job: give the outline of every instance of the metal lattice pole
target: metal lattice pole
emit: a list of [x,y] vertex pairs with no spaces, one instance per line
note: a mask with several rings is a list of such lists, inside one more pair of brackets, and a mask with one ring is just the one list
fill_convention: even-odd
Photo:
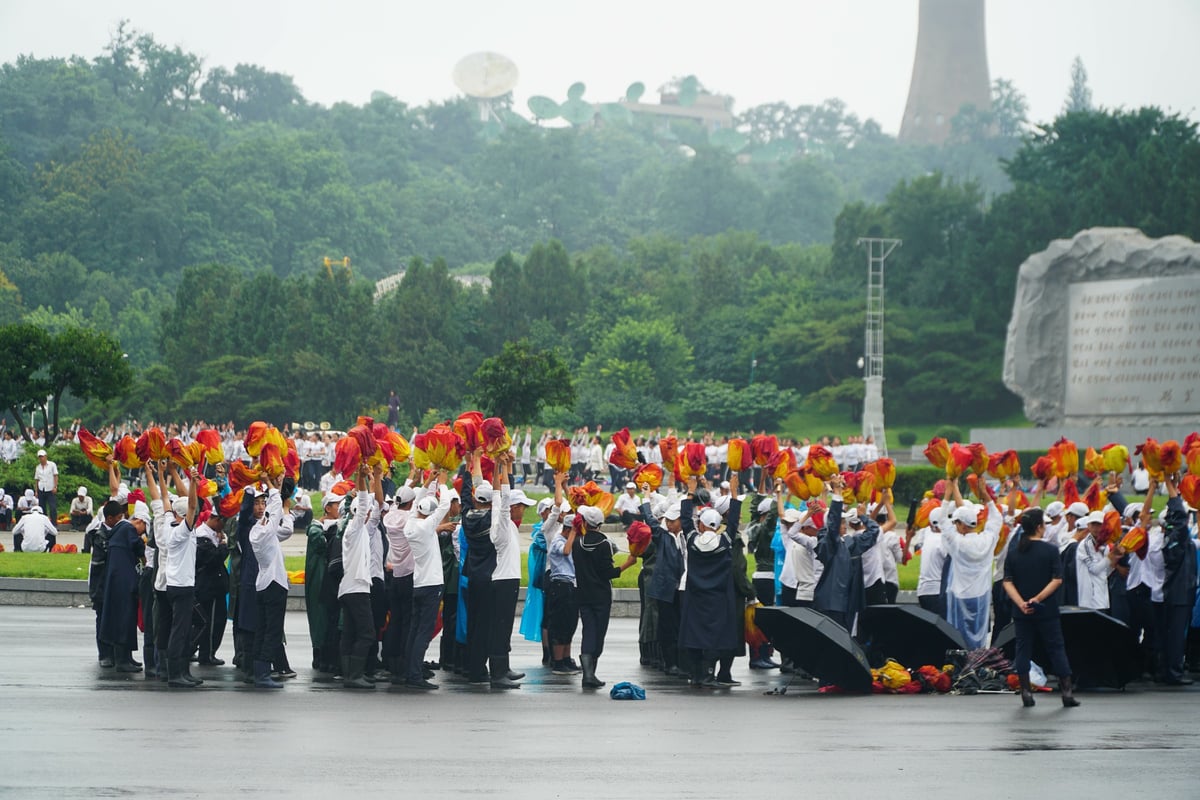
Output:
[[886,259],[902,241],[897,239],[871,238],[859,238],[856,244],[868,246],[868,283],[864,359],[864,373],[865,387],[862,425],[864,437],[872,437],[882,457],[887,455],[882,398],[884,340],[883,335],[884,313],[884,268]]

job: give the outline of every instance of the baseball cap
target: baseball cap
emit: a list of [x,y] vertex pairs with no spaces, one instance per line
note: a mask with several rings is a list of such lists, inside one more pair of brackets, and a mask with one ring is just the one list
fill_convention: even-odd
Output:
[[722,522],[722,516],[715,508],[706,508],[700,513],[699,520],[700,524],[711,530],[719,528]]
[[80,497],[86,497],[88,493],[87,486],[79,486],[77,490],[77,495]]
[[417,511],[424,516],[429,516],[438,508],[438,500],[432,495],[425,495],[417,504]]
[[681,513],[681,506],[677,504],[673,504],[667,508],[663,514],[663,518],[667,520],[676,520],[680,519]]
[[784,523],[793,524],[801,520],[802,514],[798,509],[792,508],[786,508],[781,518]]
[[414,501],[415,499],[415,492],[410,486],[404,485],[397,490],[395,497],[395,501],[397,505],[405,505]]
[[1081,502],[1075,502],[1066,508],[1066,513],[1080,518],[1088,516],[1089,511],[1087,505]]
[[728,512],[730,501],[730,495],[722,495],[714,498],[712,508],[722,515]]
[[577,512],[589,526],[596,527],[602,524],[604,520],[604,514],[600,509],[593,506],[584,506],[582,505],[578,507]]
[[40,448],[37,452],[37,456],[46,456],[47,454],[46,450]]
[[972,506],[962,506],[955,510],[952,516],[952,521],[956,523],[961,523],[970,527],[974,527],[978,521],[978,511]]
[[1045,513],[1048,518],[1052,518],[1060,516],[1063,514],[1065,506],[1061,501],[1052,501],[1045,509]]
[[493,487],[487,483],[483,483],[473,489],[473,496],[475,501],[481,503],[491,503],[493,495]]
[[1102,524],[1104,520],[1104,515],[1101,511],[1096,511],[1086,515],[1086,524]]
[[547,497],[538,502],[536,508],[536,512],[540,515],[553,507],[554,503],[552,498]]
[[758,513],[763,514],[767,513],[773,505],[773,500],[769,497],[764,499],[758,504],[757,509]]
[[625,484],[625,489],[636,489],[636,485],[631,481]]
[[515,489],[509,492],[509,498],[510,506],[519,504],[527,506],[532,506],[536,504],[536,501],[526,495],[523,490]]

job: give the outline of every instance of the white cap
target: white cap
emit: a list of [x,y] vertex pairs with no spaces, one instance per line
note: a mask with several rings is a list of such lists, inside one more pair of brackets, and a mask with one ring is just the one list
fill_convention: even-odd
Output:
[[322,507],[328,506],[330,504],[336,504],[342,502],[345,496],[331,491],[324,494],[322,501]]
[[152,524],[152,520],[150,510],[147,504],[142,501],[136,501],[134,505],[134,510],[130,518],[132,520],[140,520],[148,525]]
[[397,490],[395,497],[395,501],[397,505],[405,505],[414,501],[415,499],[415,492],[410,486],[404,485]]
[[44,512],[40,506],[40,505],[35,504],[31,506],[28,512],[29,513],[43,514]]
[[856,508],[852,508],[843,515],[844,520],[847,524],[858,525],[859,523],[859,516]]
[[715,510],[723,516],[723,515],[727,513],[729,508],[731,499],[729,495],[720,495],[713,499],[712,507]]
[[302,510],[311,510],[312,508],[311,498],[308,492],[302,491],[297,491],[296,496],[295,508]]
[[518,489],[510,490],[509,497],[510,506],[520,504],[526,506],[532,506],[536,505],[536,501],[525,494],[523,490]]
[[1066,513],[1080,518],[1085,517],[1089,514],[1089,510],[1086,504],[1076,501],[1066,508]]
[[455,500],[461,502],[461,497],[457,490],[450,486],[445,492],[450,497],[452,504]]
[[46,456],[47,454],[46,450],[40,448],[37,452],[37,456],[41,457],[42,456]]
[[767,513],[771,508],[774,501],[769,497],[761,500],[757,507],[757,513],[762,514]]
[[699,514],[699,523],[706,528],[712,530],[719,528],[722,522],[722,516],[715,508],[706,508]]
[[173,513],[180,517],[185,517],[187,513],[188,501],[186,497],[178,497],[171,502],[171,509]]
[[730,489],[731,487],[729,481],[722,481],[720,485],[721,490],[722,489]]
[[1048,518],[1052,518],[1060,516],[1063,514],[1065,506],[1061,501],[1053,501],[1046,506],[1045,513]]
[[636,491],[636,486],[632,481],[625,483],[625,489],[635,489]]
[[438,507],[438,503],[437,498],[430,494],[426,494],[417,504],[416,510],[420,514],[427,517],[431,515]]
[[493,487],[488,483],[483,483],[473,488],[473,497],[476,502],[483,503],[491,503],[493,495]]
[[599,527],[604,521],[604,514],[600,509],[593,506],[582,505],[578,507],[577,512],[583,519],[586,524],[592,527]]
[[29,498],[34,498],[35,494],[33,489],[25,489],[23,495],[24,497]]
[[802,514],[798,509],[792,508],[786,508],[783,513],[781,518],[784,523],[793,524],[801,520]]
[[666,508],[663,514],[663,518],[667,520],[678,520],[681,516],[681,506],[678,504],[672,504]]
[[85,497],[89,494],[86,486],[79,486],[77,490],[77,495],[80,497]]
[[929,517],[930,527],[934,529],[940,529],[940,526],[945,519],[945,511],[940,505],[931,511]]
[[1104,514],[1098,510],[1087,515],[1086,520],[1086,524],[1103,524],[1104,518]]
[[1132,520],[1141,511],[1141,506],[1134,503],[1128,503],[1125,508],[1123,513],[1123,517],[1128,520]]
[[548,497],[542,499],[537,503],[536,512],[540,515],[551,509],[554,505],[553,498]]
[[952,521],[956,523],[961,523],[969,527],[974,527],[978,521],[978,512],[973,505],[964,505],[955,510],[952,516]]

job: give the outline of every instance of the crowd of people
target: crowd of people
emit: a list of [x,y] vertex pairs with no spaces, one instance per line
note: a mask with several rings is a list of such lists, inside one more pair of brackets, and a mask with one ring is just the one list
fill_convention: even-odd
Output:
[[[248,487],[239,505],[230,505],[227,465],[249,459],[237,429],[222,426],[228,463],[207,465],[216,496],[197,496],[204,474],[166,460],[147,462],[133,482],[109,459],[110,496],[93,519],[86,491],[71,501],[72,521],[86,527],[92,558],[89,578],[100,664],[120,671],[140,671],[180,689],[200,685],[188,662],[217,666],[227,618],[233,625],[234,665],[249,684],[272,689],[294,676],[282,635],[288,584],[280,543],[299,530],[306,531],[305,594],[314,670],[361,691],[385,682],[418,690],[435,689],[436,670],[497,689],[518,689],[523,675],[509,660],[521,575],[520,527],[528,507],[536,507],[521,635],[543,644],[543,666],[558,675],[579,675],[584,688],[604,686],[598,672],[611,613],[613,580],[639,563],[641,663],[702,688],[734,687],[733,659],[749,656],[751,669],[796,671],[788,657],[776,662],[770,642],[745,648],[746,606],[812,607],[854,634],[863,607],[897,602],[900,566],[920,551],[917,603],[955,626],[970,649],[986,647],[1011,621],[1017,638],[1015,668],[1028,704],[1033,642],[1042,639],[1067,705],[1077,704],[1057,618],[1061,605],[1097,609],[1126,623],[1137,636],[1146,675],[1167,685],[1189,684],[1184,657],[1197,600],[1196,511],[1182,501],[1175,475],[1149,477],[1141,505],[1126,502],[1117,473],[1081,488],[1104,492],[1109,515],[1077,502],[1046,501],[1047,481],[1037,481],[1031,502],[1016,479],[972,482],[972,503],[957,479],[940,482],[932,503],[914,504],[902,526],[889,488],[863,503],[847,499],[844,473],[830,473],[815,496],[802,500],[761,466],[730,470],[727,440],[705,434],[680,444],[703,444],[707,464],[702,473],[655,487],[633,483],[634,470],[616,468],[600,433],[581,429],[571,439],[571,466],[556,472],[546,464],[547,430],[535,445],[530,428],[514,432],[512,449],[494,454],[485,480],[483,453],[470,450],[456,475],[415,469],[401,486],[379,465],[335,475],[331,454],[340,432],[294,430],[297,453],[310,444],[312,470]],[[55,535],[34,494],[18,522],[27,549],[41,549]],[[609,482],[617,495],[611,511],[567,502],[568,488],[593,479]],[[655,432],[634,439],[640,464],[662,464]],[[868,441],[850,441],[837,453],[861,466],[878,457]],[[630,548],[623,558],[602,525],[625,528]],[[802,464],[816,445],[804,440],[783,443]],[[204,428],[201,422],[170,430],[188,440]],[[525,492],[537,482],[553,492],[539,502]],[[53,490],[42,450],[38,486]],[[1165,510],[1152,514],[1153,499],[1160,489],[1169,497]],[[144,628],[141,663],[136,662],[138,609]],[[440,625],[440,650],[425,660]],[[1145,536],[1131,543],[1124,535],[1136,528]],[[125,432],[115,428],[101,433],[114,441]]]

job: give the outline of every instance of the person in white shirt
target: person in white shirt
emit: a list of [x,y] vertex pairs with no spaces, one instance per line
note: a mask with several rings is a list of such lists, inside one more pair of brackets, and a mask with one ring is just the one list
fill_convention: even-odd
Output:
[[817,536],[824,524],[823,516],[812,507],[806,508],[803,512],[792,508],[783,509],[781,494],[779,500],[781,530],[785,546],[785,558],[780,577],[783,586],[782,605],[794,607],[813,607],[814,593],[819,575],[818,569],[823,566],[814,556],[818,543]]
[[7,530],[12,523],[14,508],[14,501],[11,495],[8,495],[2,487],[0,487],[0,530]]
[[1084,608],[1092,608],[1108,613],[1110,606],[1108,581],[1120,556],[1119,548],[1109,547],[1099,542],[1097,538],[1101,532],[1104,514],[1100,510],[1089,514],[1087,518],[1087,533],[1080,542],[1075,552],[1075,563],[1078,598],[1077,605]]
[[[496,565],[493,571],[490,591],[493,610],[488,652],[491,687],[504,689],[519,688],[519,681],[525,675],[510,668],[510,645],[521,576],[521,552],[518,526],[526,506],[533,506],[536,502],[519,490],[510,491],[507,487],[512,465],[511,455],[503,453],[497,457],[493,477],[493,497],[499,494],[499,500],[492,503],[489,537],[496,551]],[[593,447],[599,450],[599,437],[597,436]]]
[[[880,514],[878,505],[873,510],[881,530],[875,544],[862,553],[861,564],[863,574],[866,605],[882,605],[888,603],[887,597],[884,549],[893,546],[898,547],[898,539],[894,539],[890,544],[885,541],[885,534],[893,532],[898,523],[892,505],[887,500],[889,493],[885,492],[884,513]],[[892,564],[895,572],[895,560],[893,555]]]
[[372,559],[370,538],[378,524],[384,498],[382,483],[382,470],[377,467],[370,472],[370,493],[368,493],[367,466],[363,463],[356,474],[357,493],[352,504],[353,515],[346,528],[342,538],[343,575],[338,588],[338,596],[343,612],[343,628],[341,642],[342,666],[345,689],[373,689],[375,685],[364,676],[367,658],[375,644],[376,636],[371,607]]
[[600,435],[597,435],[592,438],[590,445],[586,448],[587,457],[585,478],[588,480],[599,480],[601,475],[604,471],[606,461]]
[[948,482],[947,492],[952,493],[953,501],[947,500],[943,506],[943,510],[951,510],[951,522],[955,531],[943,534],[942,547],[952,560],[951,576],[946,594],[947,619],[963,636],[970,650],[985,646],[987,639],[992,584],[991,577],[993,556],[1003,521],[1001,513],[982,487],[980,499],[985,500],[988,513],[987,521],[982,532],[974,533],[980,512],[976,506],[964,502],[956,479]]
[[617,496],[614,509],[621,518],[622,524],[627,528],[636,520],[640,518],[641,500],[636,493],[636,485],[632,482],[627,482],[624,487],[625,491]]
[[194,468],[189,470],[188,497],[177,497],[166,507],[167,487],[165,477],[159,482],[152,462],[146,471],[147,489],[151,498],[151,510],[154,516],[156,542],[159,552],[165,555],[165,564],[160,563],[159,572],[165,587],[156,599],[156,606],[162,604],[164,612],[156,617],[157,640],[160,644],[165,640],[166,671],[168,687],[193,689],[204,682],[190,675],[189,661],[192,649],[191,623],[195,596],[195,564],[196,542],[194,530],[198,507],[197,491],[199,475]]
[[918,604],[924,609],[932,612],[943,618],[946,617],[945,599],[943,589],[943,574],[947,559],[941,545],[943,524],[947,524],[943,508],[939,506],[930,511],[929,526],[918,530],[906,538],[906,552],[910,552],[917,542],[921,541],[921,557],[917,590]]
[[281,544],[293,534],[294,520],[291,513],[292,499],[290,495],[285,499],[280,494],[284,480],[267,478],[268,487],[264,495],[261,488],[254,498],[254,513],[257,519],[249,534],[249,540],[259,568],[255,583],[257,613],[257,624],[254,636],[254,685],[259,688],[281,688],[282,684],[271,678],[272,663],[286,664],[286,656],[281,655],[284,649],[283,632],[288,592],[288,580]]
[[1146,494],[1149,488],[1150,474],[1143,462],[1139,461],[1137,468],[1132,471],[1132,485],[1135,493],[1140,494]]
[[39,449],[37,453],[38,461],[34,474],[37,489],[38,503],[52,521],[57,521],[57,497],[59,472],[56,463],[48,460],[45,449]]
[[13,529],[14,552],[49,552],[55,543],[57,529],[43,513],[39,505],[34,505],[16,524]]
[[449,511],[453,497],[446,482],[446,472],[439,471],[417,504],[413,517],[409,519],[404,530],[415,564],[413,581],[412,612],[407,644],[405,650],[407,662],[405,673],[408,688],[426,690],[439,688],[424,677],[423,664],[426,651],[433,637],[438,609],[444,586],[441,553],[437,529]]
[[70,506],[70,512],[72,530],[81,531],[85,530],[92,521],[94,516],[93,500],[88,496],[87,487],[79,486]]
[[[524,438],[519,447],[519,455],[522,472],[522,485],[529,483],[533,472],[533,455],[531,441],[531,427],[527,426]],[[516,440],[514,439],[514,449],[518,449]]]
[[388,608],[388,622],[382,644],[384,661],[393,685],[405,684],[406,660],[406,649],[412,617],[415,562],[405,530],[411,518],[414,503],[424,494],[423,486],[418,492],[407,482],[396,491],[393,505],[383,516],[382,520],[388,543],[387,563],[384,570],[392,576],[386,585]]

